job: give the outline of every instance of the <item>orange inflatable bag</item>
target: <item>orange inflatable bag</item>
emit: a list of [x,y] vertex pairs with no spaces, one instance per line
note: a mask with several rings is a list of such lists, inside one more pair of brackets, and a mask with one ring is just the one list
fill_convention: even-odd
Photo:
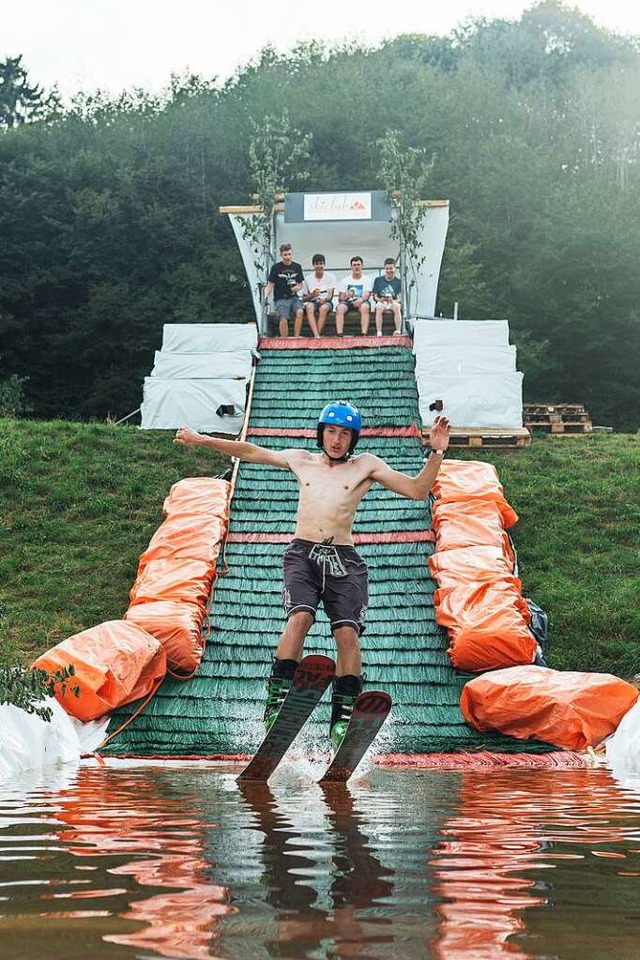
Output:
[[168,518],[175,515],[196,514],[202,514],[213,515],[227,519],[229,506],[230,483],[224,480],[206,477],[184,478],[172,486],[163,504],[163,512]]
[[134,583],[129,594],[131,606],[158,600],[184,601],[198,605],[204,614],[208,602],[213,575],[212,565],[203,560],[175,559],[169,558],[149,561]]
[[202,635],[203,612],[197,604],[168,600],[134,604],[128,609],[124,617],[127,622],[134,623],[159,640],[166,652],[168,671],[175,675],[186,677],[192,675],[197,669],[201,661],[204,650],[204,639]]
[[431,576],[437,581],[440,588],[444,590],[453,588],[463,583],[492,581],[513,575],[514,564],[504,551],[503,546],[485,545],[478,545],[436,552],[427,560]]
[[508,536],[505,531],[501,515],[496,504],[490,501],[479,500],[466,502],[444,503],[436,502],[432,508],[432,523],[436,536],[436,551],[443,551],[478,545],[491,545],[500,547],[511,562],[515,560]]
[[520,581],[513,576],[492,582],[463,584],[458,587],[444,591],[439,589],[434,592],[437,623],[447,628],[450,642],[447,653],[454,668],[465,671],[476,672],[532,663],[536,655],[537,641],[529,628],[530,616],[528,605],[520,593]]
[[[166,652],[159,641],[137,625],[114,619],[67,638],[34,661],[33,668],[53,673],[72,664],[75,672],[64,692],[56,684],[55,697],[69,714],[84,722],[96,719],[125,704],[146,696],[161,682],[166,672]],[[74,695],[72,687],[79,687],[79,696]]]
[[503,526],[508,529],[517,522],[518,517],[507,501],[495,467],[491,464],[475,461],[444,460],[432,487],[433,496],[443,502],[461,502],[482,500],[495,502],[503,518]]
[[466,722],[480,731],[496,731],[522,740],[535,738],[565,749],[580,750],[596,746],[615,731],[622,718],[638,699],[639,691],[626,681],[609,674],[569,672],[534,666],[520,666],[489,673],[467,682],[461,694],[461,710]]
[[175,514],[163,522],[152,537],[146,550],[141,554],[138,567],[138,576],[147,564],[150,560],[173,558],[203,560],[213,565],[220,552],[221,543],[226,531],[226,521],[218,516],[179,514]]

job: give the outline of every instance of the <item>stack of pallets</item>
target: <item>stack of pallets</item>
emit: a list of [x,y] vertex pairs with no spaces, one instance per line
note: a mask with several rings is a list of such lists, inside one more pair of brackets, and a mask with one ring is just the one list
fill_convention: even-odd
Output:
[[531,431],[540,431],[559,436],[576,435],[585,435],[592,432],[592,425],[590,416],[582,404],[559,403],[555,404],[525,403],[523,407],[523,418],[525,426]]

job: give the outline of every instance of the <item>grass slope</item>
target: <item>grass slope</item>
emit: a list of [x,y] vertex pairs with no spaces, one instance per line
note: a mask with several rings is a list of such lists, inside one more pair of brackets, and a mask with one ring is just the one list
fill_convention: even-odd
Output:
[[[228,464],[210,451],[175,447],[170,433],[94,424],[0,420],[0,660],[17,655],[27,661],[71,634],[106,620],[123,616],[140,555],[162,520],[162,505],[171,485],[184,476],[218,475]],[[524,593],[540,605],[550,616],[549,663],[556,668],[605,671],[629,678],[640,670],[640,545],[640,443],[635,435],[553,437],[536,435],[530,448],[508,451],[455,451],[453,457],[491,461],[497,468],[508,500],[521,518],[511,532],[516,547]]]

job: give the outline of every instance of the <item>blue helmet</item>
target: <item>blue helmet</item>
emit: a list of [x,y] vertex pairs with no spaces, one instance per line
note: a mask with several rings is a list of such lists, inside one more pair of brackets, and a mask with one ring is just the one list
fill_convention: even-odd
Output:
[[362,425],[361,415],[357,408],[345,400],[329,402],[323,409],[318,420],[317,433],[317,444],[320,449],[324,449],[323,438],[325,424],[332,424],[350,429],[353,433],[347,457],[352,453],[358,441]]

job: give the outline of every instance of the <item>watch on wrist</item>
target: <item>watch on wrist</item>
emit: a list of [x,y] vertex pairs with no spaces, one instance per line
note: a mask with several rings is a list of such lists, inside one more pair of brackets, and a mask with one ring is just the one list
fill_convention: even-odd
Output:
[[444,456],[445,452],[446,451],[442,450],[432,449],[432,453],[433,453],[439,456]]

